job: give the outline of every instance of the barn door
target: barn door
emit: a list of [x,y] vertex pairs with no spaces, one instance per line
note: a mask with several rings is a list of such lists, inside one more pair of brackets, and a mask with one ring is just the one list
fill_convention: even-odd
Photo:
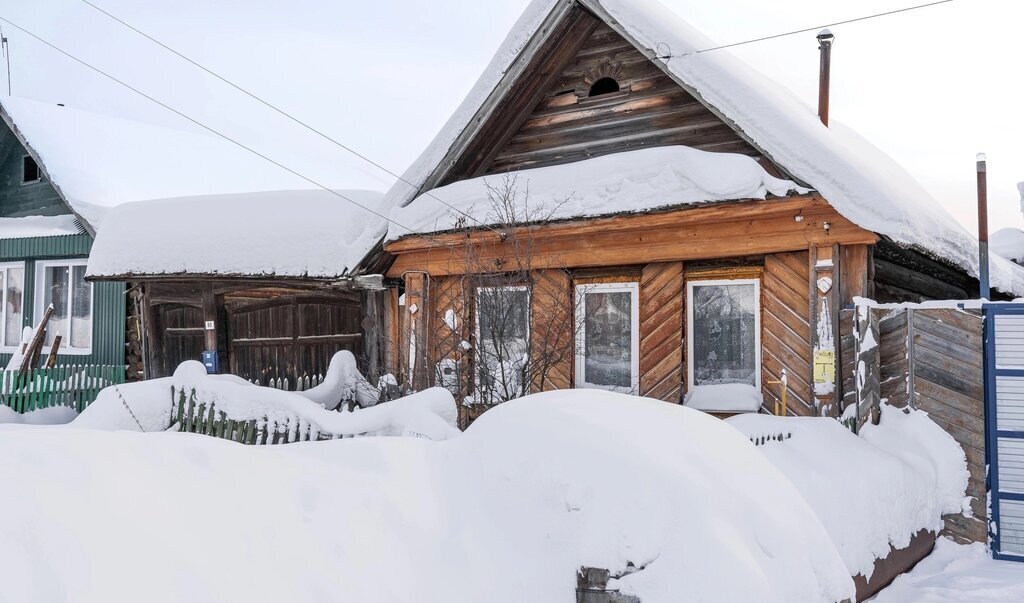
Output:
[[359,356],[361,315],[359,301],[350,299],[288,297],[228,307],[230,372],[248,380],[293,390],[307,377],[312,381],[325,374],[331,357],[338,351],[346,349]]
[[161,375],[170,375],[183,362],[187,360],[200,360],[205,346],[205,335],[202,309],[198,307],[173,304],[165,304],[158,307],[158,316],[159,324],[163,330],[164,367],[161,367]]
[[991,510],[990,539],[993,553],[996,558],[1024,561],[1024,304],[986,305],[985,339],[986,453],[989,465],[989,485]]

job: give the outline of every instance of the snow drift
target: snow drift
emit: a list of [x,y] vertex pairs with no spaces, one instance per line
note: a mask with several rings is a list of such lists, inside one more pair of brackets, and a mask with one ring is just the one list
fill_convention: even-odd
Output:
[[598,391],[578,390],[545,393],[510,402],[484,414],[462,437],[440,443],[411,438],[365,438],[265,447],[245,446],[193,434],[109,432],[78,429],[10,429],[0,432],[0,484],[0,600],[208,600],[564,602],[574,600],[576,573],[582,564],[623,572],[630,563],[641,569],[616,581],[616,586],[651,603],[678,601],[681,592],[690,600],[835,601],[853,596],[853,582],[826,532],[797,490],[737,429],[697,411],[658,401]]

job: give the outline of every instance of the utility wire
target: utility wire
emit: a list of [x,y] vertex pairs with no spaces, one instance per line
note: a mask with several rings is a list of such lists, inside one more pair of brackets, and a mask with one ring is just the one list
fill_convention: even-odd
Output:
[[[132,25],[124,20],[88,0],[81,0],[83,3],[190,64],[298,125],[341,148],[351,154],[415,189],[420,187],[365,155],[316,128],[232,81]],[[483,224],[475,217],[448,203],[427,191],[425,194],[456,212],[495,233],[501,235],[498,231],[491,227]]]
[[429,234],[418,232],[390,218],[291,168],[207,125],[129,84],[124,81],[77,57],[4,17],[0,16],[0,20],[65,56],[93,71],[115,82],[154,103],[209,132],[324,190],[401,228],[411,234],[417,234],[425,237],[441,246],[456,248],[454,244],[441,243]]
[[863,21],[938,5],[955,1],[953,0],[938,0],[932,2],[888,11],[836,22],[786,32],[728,44],[698,50],[673,56],[670,52],[655,58],[666,59],[697,54],[759,42],[822,29],[857,22]]

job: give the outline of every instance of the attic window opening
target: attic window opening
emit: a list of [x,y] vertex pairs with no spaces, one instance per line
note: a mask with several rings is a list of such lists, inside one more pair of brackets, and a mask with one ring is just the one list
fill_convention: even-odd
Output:
[[26,154],[23,158],[23,172],[22,183],[25,184],[37,182],[41,179],[41,173],[39,167],[33,158]]
[[620,85],[616,80],[610,77],[603,77],[593,83],[589,91],[588,97],[593,97],[618,92],[620,91]]

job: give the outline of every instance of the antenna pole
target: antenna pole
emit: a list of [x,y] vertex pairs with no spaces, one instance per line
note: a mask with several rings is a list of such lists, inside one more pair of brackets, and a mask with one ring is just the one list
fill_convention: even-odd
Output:
[[10,63],[10,51],[8,39],[3,33],[2,28],[0,28],[0,44],[3,48],[3,52],[6,62],[6,68],[8,88],[8,96],[12,96],[12,93]]

